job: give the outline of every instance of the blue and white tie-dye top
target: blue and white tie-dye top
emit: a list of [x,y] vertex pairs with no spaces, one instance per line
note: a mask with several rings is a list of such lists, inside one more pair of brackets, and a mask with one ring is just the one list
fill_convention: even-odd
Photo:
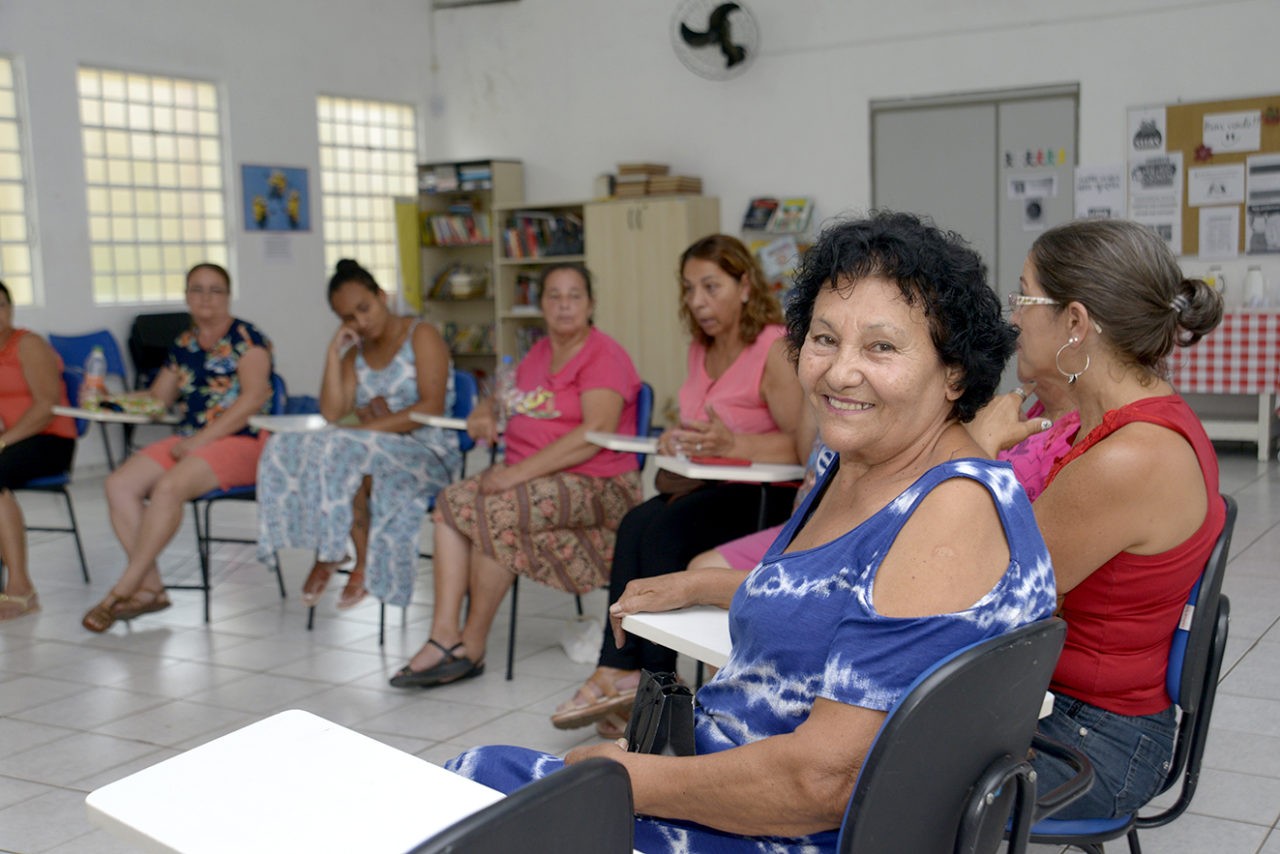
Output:
[[[808,717],[817,697],[887,712],[919,674],[953,651],[1052,614],[1055,606],[1055,582],[1049,556],[1028,501],[1009,464],[979,459],[958,459],[933,467],[887,506],[841,537],[809,550],[783,554],[840,465],[831,466],[736,593],[729,610],[732,652],[726,665],[697,693],[696,731],[698,755],[715,752],[795,730]],[[939,484],[953,477],[967,477],[986,486],[998,510],[1010,551],[1010,565],[1000,581],[979,601],[965,611],[919,617],[888,617],[876,614],[872,594],[877,571],[900,530],[925,496]]]

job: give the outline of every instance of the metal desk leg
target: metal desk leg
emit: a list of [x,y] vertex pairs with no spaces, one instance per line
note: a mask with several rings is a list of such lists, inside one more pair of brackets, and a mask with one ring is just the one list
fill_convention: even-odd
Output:
[[1270,458],[1271,430],[1274,414],[1274,395],[1271,391],[1258,394],[1257,431],[1257,460],[1265,463]]

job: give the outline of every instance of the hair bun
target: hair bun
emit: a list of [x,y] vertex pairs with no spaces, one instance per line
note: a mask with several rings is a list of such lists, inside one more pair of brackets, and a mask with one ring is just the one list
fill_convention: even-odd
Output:
[[348,258],[339,260],[335,267],[335,273],[342,275],[347,275],[363,271],[363,269],[357,261]]

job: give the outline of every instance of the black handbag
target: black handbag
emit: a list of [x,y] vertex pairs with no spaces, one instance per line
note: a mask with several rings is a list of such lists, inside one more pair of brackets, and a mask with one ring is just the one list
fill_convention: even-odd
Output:
[[646,670],[642,672],[626,734],[629,752],[685,756],[694,755],[693,694],[689,687],[678,682],[674,673],[652,673]]

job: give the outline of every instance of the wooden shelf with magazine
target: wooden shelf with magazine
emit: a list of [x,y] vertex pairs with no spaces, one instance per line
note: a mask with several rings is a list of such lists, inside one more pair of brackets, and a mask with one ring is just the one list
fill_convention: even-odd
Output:
[[775,198],[771,197],[758,197],[750,200],[741,225],[742,239],[757,256],[766,277],[778,291],[784,292],[790,288],[799,258],[812,242],[810,231],[814,206],[812,197]]

